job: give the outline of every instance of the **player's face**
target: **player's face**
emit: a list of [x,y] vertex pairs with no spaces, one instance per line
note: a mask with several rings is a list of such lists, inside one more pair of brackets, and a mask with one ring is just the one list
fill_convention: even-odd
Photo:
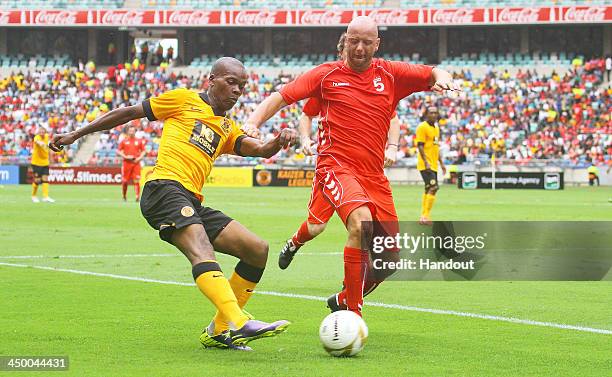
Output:
[[46,134],[46,130],[42,127],[41,126],[38,130],[38,134],[42,136],[44,136]]
[[131,138],[133,138],[134,137],[136,133],[136,129],[134,127],[130,127],[129,129],[128,127],[127,135]]
[[433,124],[438,121],[439,117],[439,113],[437,108],[433,107],[427,110],[426,118],[428,123]]
[[232,108],[242,94],[249,77],[244,69],[233,68],[235,69],[228,69],[211,78],[211,85],[209,89],[209,93],[215,100],[216,104],[221,110],[226,111]]
[[347,34],[344,49],[344,53],[347,61],[350,67],[359,71],[367,69],[370,65],[373,57],[379,46],[380,40],[375,34],[367,32],[352,31]]

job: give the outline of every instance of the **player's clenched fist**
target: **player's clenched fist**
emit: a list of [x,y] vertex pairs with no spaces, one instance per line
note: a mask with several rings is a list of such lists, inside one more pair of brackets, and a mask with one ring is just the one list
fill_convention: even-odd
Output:
[[242,128],[243,131],[247,136],[255,138],[259,138],[260,137],[260,133],[258,127],[250,123],[245,123]]
[[283,148],[297,143],[298,136],[296,131],[292,129],[283,129],[277,137],[279,141],[279,143]]
[[49,144],[49,148],[55,152],[58,152],[62,150],[64,146],[69,145],[75,142],[79,137],[73,132],[69,133],[61,134],[54,135],[51,140]]

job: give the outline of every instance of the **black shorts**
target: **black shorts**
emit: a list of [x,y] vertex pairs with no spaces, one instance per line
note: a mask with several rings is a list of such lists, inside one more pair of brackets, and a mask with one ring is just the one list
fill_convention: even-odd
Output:
[[173,231],[192,224],[203,224],[211,244],[219,234],[233,219],[229,217],[220,211],[207,207],[203,207],[197,197],[178,182],[171,180],[154,180],[146,183],[143,189],[140,202],[141,211],[150,226],[158,230],[161,239],[170,243]]
[[437,171],[435,171],[430,169],[426,169],[424,170],[420,170],[421,175],[425,184],[425,191],[427,191],[432,187],[436,187],[438,186],[437,175]]
[[49,166],[41,166],[32,164],[31,166],[33,174],[40,177],[44,175],[49,175]]

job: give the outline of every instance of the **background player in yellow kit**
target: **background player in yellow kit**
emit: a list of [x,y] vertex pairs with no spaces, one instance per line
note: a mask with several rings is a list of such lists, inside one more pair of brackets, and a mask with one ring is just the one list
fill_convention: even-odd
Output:
[[438,108],[434,106],[428,106],[426,113],[426,119],[417,127],[416,134],[416,141],[418,150],[417,167],[425,183],[425,190],[422,201],[422,211],[419,223],[426,225],[431,224],[430,213],[435,201],[435,195],[439,188],[437,177],[438,169],[438,162],[444,175],[446,173],[446,169],[439,151],[439,146],[440,130],[438,125],[439,113]]
[[33,141],[32,155],[31,162],[31,167],[33,175],[32,192],[32,201],[36,203],[40,202],[37,196],[38,188],[40,185],[42,188],[42,202],[54,202],[56,201],[49,197],[49,185],[48,181],[49,171],[49,149],[48,145],[49,141],[49,135],[44,127],[40,126],[38,129]]

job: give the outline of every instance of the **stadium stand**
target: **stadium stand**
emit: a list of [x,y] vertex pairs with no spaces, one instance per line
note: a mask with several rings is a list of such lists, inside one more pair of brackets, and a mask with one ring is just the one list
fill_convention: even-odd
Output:
[[575,56],[566,54],[565,52],[555,53],[536,53],[530,54],[510,53],[499,55],[492,53],[469,54],[465,53],[460,57],[449,57],[441,61],[441,65],[458,66],[502,65],[522,66],[547,65],[570,65]]
[[124,0],[26,0],[28,1],[20,0],[0,0],[0,8],[11,9],[17,8],[22,9],[26,8],[29,9],[95,9],[102,8],[106,9],[113,8],[121,8],[124,4]]
[[[610,115],[612,90],[604,85],[604,59],[585,61],[577,58],[572,60],[573,68],[563,75],[555,73],[544,75],[535,71],[521,70],[515,75],[493,67],[484,77],[474,78],[468,68],[455,73],[464,83],[464,91],[455,98],[438,97],[430,93],[414,95],[401,101],[397,109],[402,124],[399,158],[399,164],[413,164],[415,159],[414,132],[426,104],[434,103],[441,107],[442,151],[448,162],[470,162],[487,161],[494,152],[499,158],[522,162],[538,159],[556,159],[561,165],[586,166],[589,160],[606,163],[612,154],[612,122]],[[139,103],[146,98],[177,87],[188,87],[203,90],[207,87],[207,74],[204,69],[198,76],[188,77],[159,68],[149,71],[121,65],[97,73],[89,64],[81,70],[73,68],[49,72],[38,70],[31,73],[14,73],[0,81],[0,154],[15,160],[27,160],[32,137],[38,125],[46,126],[54,133],[68,131],[85,124],[109,108]],[[242,123],[259,102],[294,77],[281,71],[274,76],[266,76],[253,70],[242,98],[229,115]],[[118,164],[116,149],[122,137],[122,129],[117,128],[101,136],[89,164]],[[296,127],[302,104],[295,104],[284,109],[263,127],[263,132],[269,139],[286,127]],[[146,158],[151,162],[157,156],[162,124],[144,119],[136,122],[139,137],[148,140]],[[282,152],[268,161],[289,164],[309,164],[313,160],[291,150]],[[226,155],[218,161],[222,164],[257,164],[256,160]],[[72,159],[77,148],[73,146],[63,158]]]

